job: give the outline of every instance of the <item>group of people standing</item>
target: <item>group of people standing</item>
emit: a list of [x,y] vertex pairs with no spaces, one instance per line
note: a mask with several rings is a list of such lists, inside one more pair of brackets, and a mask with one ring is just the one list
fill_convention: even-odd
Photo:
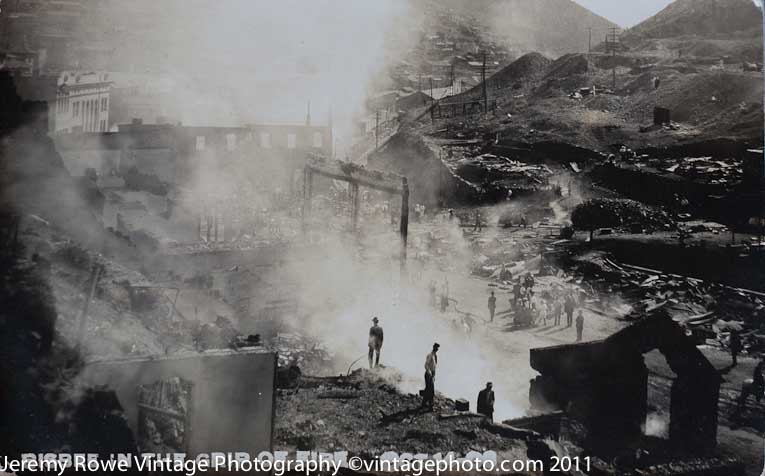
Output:
[[[582,337],[584,324],[584,316],[581,308],[577,309],[578,305],[577,300],[572,292],[562,294],[547,293],[541,298],[539,313],[544,325],[547,325],[548,319],[553,321],[553,326],[560,326],[564,314],[566,319],[565,327],[571,327],[575,324],[577,336],[576,341],[578,342],[582,341]],[[576,318],[573,317],[576,311]]]
[[[540,297],[536,297],[533,290],[534,280],[533,275],[529,273],[513,285],[512,296],[510,300],[512,308],[517,311],[523,309],[535,313],[538,321],[542,320],[542,325],[546,326],[548,319],[552,321],[554,326],[560,326],[564,313],[566,318],[566,327],[576,326],[577,337],[576,341],[581,342],[584,324],[583,310],[579,309],[574,319],[575,312],[578,304],[573,292],[562,293],[550,292],[543,292]],[[497,305],[497,299],[493,289],[489,296],[487,304],[489,312],[490,322],[494,321]]]

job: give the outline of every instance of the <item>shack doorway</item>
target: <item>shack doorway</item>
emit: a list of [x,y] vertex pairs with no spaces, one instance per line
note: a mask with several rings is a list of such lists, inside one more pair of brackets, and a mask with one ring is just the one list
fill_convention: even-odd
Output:
[[672,383],[677,376],[669,368],[664,357],[659,350],[653,350],[643,355],[648,370],[647,401],[647,412],[643,432],[645,436],[669,441],[669,430],[671,419],[671,393]]

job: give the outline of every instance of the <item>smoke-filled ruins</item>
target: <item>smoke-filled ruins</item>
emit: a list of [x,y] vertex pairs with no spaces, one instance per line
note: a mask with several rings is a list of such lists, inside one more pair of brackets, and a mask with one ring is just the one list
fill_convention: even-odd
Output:
[[[513,474],[760,475],[765,452],[765,160],[763,156],[763,12],[752,0],[680,0],[659,2],[653,15],[621,26],[572,0],[468,0],[304,1],[5,0],[0,5],[0,345],[2,456],[13,459],[29,454],[175,454],[310,452],[374,460],[387,452],[430,455],[496,452],[498,461],[541,462],[513,468]],[[342,474],[379,473],[346,466]]]

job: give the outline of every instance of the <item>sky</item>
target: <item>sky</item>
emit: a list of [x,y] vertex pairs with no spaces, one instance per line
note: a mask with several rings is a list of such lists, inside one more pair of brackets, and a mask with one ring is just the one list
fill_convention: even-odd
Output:
[[604,0],[574,0],[579,4],[615,23],[622,27],[631,27],[657,13],[672,2],[672,0],[632,0],[628,2],[624,1]]

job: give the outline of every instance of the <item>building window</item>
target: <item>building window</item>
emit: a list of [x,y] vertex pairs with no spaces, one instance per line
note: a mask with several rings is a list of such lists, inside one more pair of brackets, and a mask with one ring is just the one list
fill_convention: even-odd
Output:
[[74,117],[78,117],[79,115],[79,107],[80,103],[77,101],[75,101],[73,105],[73,115]]
[[292,133],[288,133],[287,136],[287,148],[290,149],[295,149],[297,144],[297,139],[296,134]]
[[106,122],[105,120],[101,120],[100,123],[100,129],[102,132],[106,132]]
[[271,148],[271,134],[267,132],[262,132],[260,135],[260,144],[262,148]]
[[323,137],[321,133],[319,132],[314,132],[313,135],[313,147],[318,148],[322,148],[323,146]]
[[107,111],[108,103],[108,102],[107,98],[102,98],[101,103],[101,111],[103,112]]
[[196,150],[199,151],[203,151],[205,148],[205,136],[196,136]]
[[236,148],[236,140],[237,138],[235,134],[231,133],[226,135],[226,145],[227,151],[231,152],[235,150]]

